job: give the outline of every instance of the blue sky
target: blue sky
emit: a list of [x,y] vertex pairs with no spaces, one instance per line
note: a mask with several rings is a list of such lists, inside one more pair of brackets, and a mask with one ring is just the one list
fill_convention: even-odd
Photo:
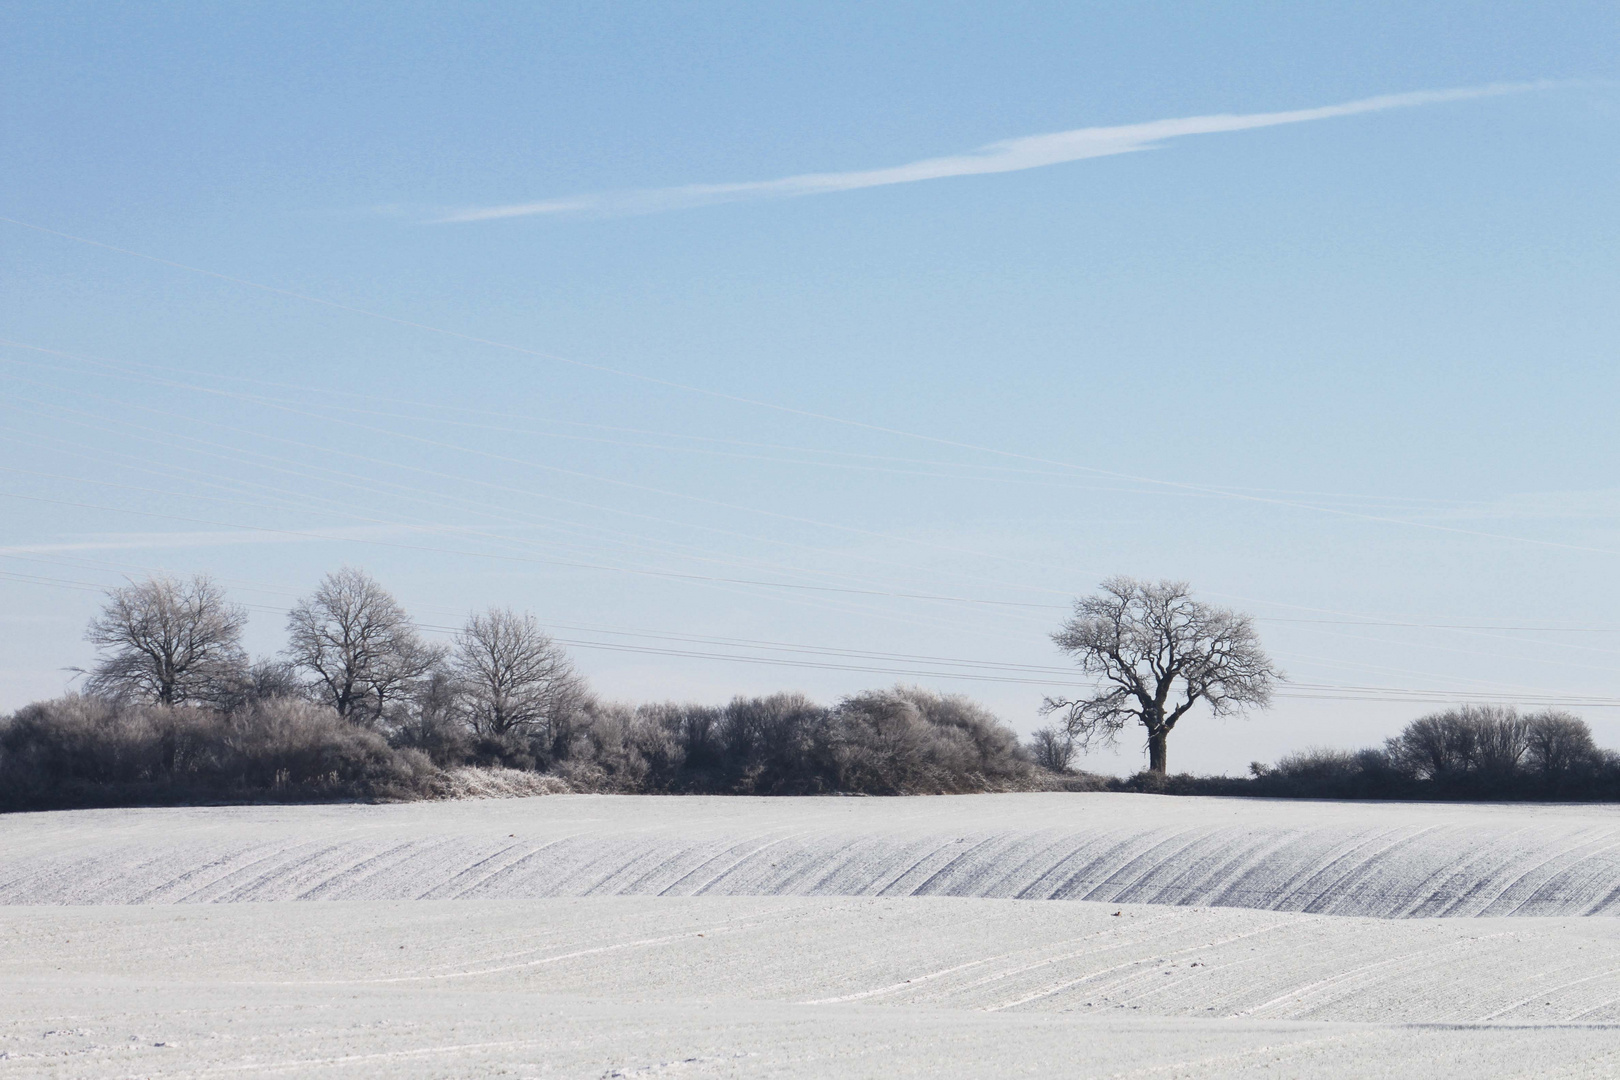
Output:
[[[274,652],[285,608],[332,566],[367,566],[430,628],[494,602],[536,612],[607,697],[707,699],[794,686],[823,698],[899,679],[972,694],[1027,732],[1041,697],[1069,679],[1047,638],[1067,599],[1115,573],[1188,579],[1205,597],[1250,611],[1294,684],[1270,712],[1246,721],[1191,720],[1177,735],[1172,767],[1219,772],[1308,745],[1369,743],[1442,700],[1565,701],[1620,744],[1620,485],[1615,485],[1620,13],[1611,4],[1401,5],[480,5],[7,5],[0,29],[0,466],[0,709],[62,690],[100,587],[155,569],[213,572],[253,609],[250,644]],[[1241,130],[1225,120],[1149,144],[1104,131],[1057,144],[1130,151],[1023,169],[838,190],[852,175],[941,159],[1027,164],[1053,142],[980,149],[1056,132],[1319,109],[1393,95],[1486,92]],[[1093,767],[1134,768],[1135,741]]]

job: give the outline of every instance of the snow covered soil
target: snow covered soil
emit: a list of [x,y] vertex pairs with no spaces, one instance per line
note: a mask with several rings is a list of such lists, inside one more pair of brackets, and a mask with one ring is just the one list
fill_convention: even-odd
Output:
[[1054,1075],[1092,1077],[1604,1077],[1620,1075],[1620,919],[1581,917],[1620,910],[1620,808],[1298,803],[1089,794],[906,799],[617,798],[584,796],[388,806],[198,808],[0,816],[0,1077],[841,1077]]
[[1620,1074],[1620,922],[1604,919],[1377,920],[1249,910],[933,898],[602,897],[577,899],[298,903],[130,907],[17,907],[0,910],[0,1077],[451,1076],[1162,1076],[1609,1076]]
[[1018,794],[904,799],[790,799],[573,796],[384,806],[258,807],[105,811],[0,816],[0,904],[125,904],[323,899],[525,898],[621,895],[955,896],[1233,907],[1379,917],[1620,915],[1620,808],[1609,806],[1484,806],[1291,802],[1095,794]]

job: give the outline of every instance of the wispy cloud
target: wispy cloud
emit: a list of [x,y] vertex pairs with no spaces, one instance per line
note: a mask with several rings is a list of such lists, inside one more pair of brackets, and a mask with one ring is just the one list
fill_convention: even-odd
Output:
[[799,175],[764,181],[697,185],[590,194],[509,205],[463,208],[437,218],[439,223],[462,223],[531,216],[593,215],[610,216],[652,213],[726,202],[823,194],[951,177],[1010,172],[1155,148],[1168,140],[1184,136],[1233,132],[1545,89],[1558,83],[1535,82],[1383,95],[1335,105],[1266,113],[1205,115],[1107,127],[1094,127],[1002,140],[965,153],[876,169]]

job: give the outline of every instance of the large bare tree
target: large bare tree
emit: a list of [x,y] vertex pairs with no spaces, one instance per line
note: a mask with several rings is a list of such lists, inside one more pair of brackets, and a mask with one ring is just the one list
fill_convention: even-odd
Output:
[[374,723],[384,718],[394,704],[407,700],[443,657],[443,651],[424,643],[406,612],[388,592],[364,571],[348,567],[327,574],[316,591],[289,612],[287,659],[308,677],[316,697],[357,723]]
[[247,658],[240,641],[247,613],[226,600],[223,590],[204,574],[181,580],[162,574],[109,591],[102,612],[89,623],[86,638],[101,651],[85,685],[92,695],[172,704],[213,700],[222,688],[234,682],[246,668]]
[[588,695],[583,679],[576,673],[564,650],[542,631],[533,616],[496,608],[471,616],[455,642],[453,662],[465,714],[475,733],[498,737],[516,733],[550,732],[558,718],[580,706]]
[[1186,583],[1167,581],[1149,583],[1122,576],[1104,582],[1098,595],[1077,600],[1073,614],[1052,637],[1099,684],[1092,695],[1076,698],[1047,698],[1042,712],[1061,712],[1079,747],[1113,743],[1121,729],[1138,722],[1146,731],[1150,770],[1162,774],[1167,770],[1167,737],[1181,719],[1201,701],[1217,716],[1268,705],[1276,681],[1282,677],[1262,649],[1249,617],[1194,600]]

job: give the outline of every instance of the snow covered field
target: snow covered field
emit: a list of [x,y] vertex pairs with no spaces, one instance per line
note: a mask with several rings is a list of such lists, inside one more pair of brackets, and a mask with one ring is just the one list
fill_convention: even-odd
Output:
[[1620,919],[1620,828],[1620,808],[1296,803],[1093,794],[901,799],[780,799],[557,796],[538,799],[387,806],[213,808],[13,815],[0,821],[0,1077],[515,1076],[1585,1076],[1620,1076]]

